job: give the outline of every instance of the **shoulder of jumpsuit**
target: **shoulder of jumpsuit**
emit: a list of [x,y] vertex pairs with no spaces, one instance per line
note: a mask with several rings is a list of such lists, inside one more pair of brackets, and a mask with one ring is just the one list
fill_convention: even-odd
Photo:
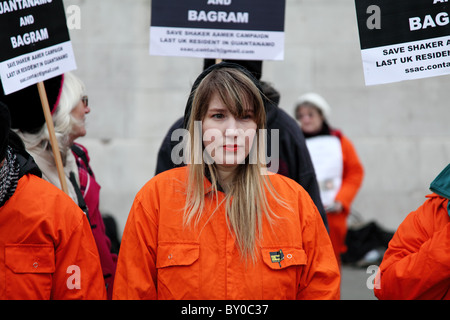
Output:
[[[448,200],[450,200],[450,164],[448,164],[438,175],[431,183],[429,189],[436,195],[444,198]],[[447,209],[447,213],[448,213],[450,217],[450,201],[448,201]],[[433,197],[433,195],[429,195],[431,196],[426,196],[429,197]]]
[[289,201],[301,199],[299,200],[309,199],[312,203],[312,200],[307,191],[299,183],[292,179],[286,176],[277,173],[269,172],[268,176],[269,176],[271,183],[278,194],[285,200]]
[[171,188],[180,187],[180,191],[181,190],[186,187],[188,171],[187,173],[187,166],[180,167],[169,169],[155,175],[143,185],[136,195],[136,199],[141,200],[157,195],[160,197],[174,197],[177,196],[171,193]]
[[[42,216],[51,221],[55,220],[61,222],[79,223],[84,214],[75,202],[67,194],[51,183],[37,176],[28,174],[19,179],[19,183],[13,196],[10,200],[10,204],[14,206],[16,211],[31,217],[42,220]],[[65,213],[62,215],[59,213]]]

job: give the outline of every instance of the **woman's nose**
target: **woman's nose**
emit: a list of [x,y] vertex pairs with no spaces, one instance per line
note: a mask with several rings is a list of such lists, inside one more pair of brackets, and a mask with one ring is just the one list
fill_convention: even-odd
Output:
[[228,136],[238,135],[238,130],[239,128],[238,123],[234,117],[230,117],[228,121],[225,134]]

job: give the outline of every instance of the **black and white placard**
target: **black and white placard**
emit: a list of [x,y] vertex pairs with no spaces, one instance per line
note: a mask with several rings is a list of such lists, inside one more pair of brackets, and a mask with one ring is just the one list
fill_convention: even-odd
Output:
[[150,42],[150,55],[174,56],[252,60],[282,60],[284,56],[284,32],[285,0],[238,0],[152,0],[151,13]]
[[7,1],[0,1],[0,72],[4,93],[9,94],[29,86],[72,70],[76,69],[76,64],[67,26],[64,8],[62,0],[11,0]]
[[450,21],[448,0],[355,0],[363,66],[366,85],[372,85],[444,75],[450,74]]

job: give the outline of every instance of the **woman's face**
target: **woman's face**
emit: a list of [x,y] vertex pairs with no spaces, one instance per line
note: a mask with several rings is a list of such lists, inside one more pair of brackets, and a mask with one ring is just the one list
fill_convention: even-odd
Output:
[[71,111],[71,115],[77,122],[74,126],[70,135],[70,137],[73,141],[78,138],[86,135],[85,119],[85,115],[89,113],[90,109],[87,102],[87,97],[83,97],[78,103]]
[[236,118],[223,103],[217,94],[214,94],[208,105],[208,109],[202,122],[202,126],[203,142],[205,149],[217,165],[230,166],[235,166],[243,163],[250,151],[256,134],[257,126],[254,117],[253,109],[248,111],[243,118]]
[[316,107],[308,105],[302,105],[297,111],[296,117],[299,122],[304,133],[313,134],[318,132],[321,130],[323,123],[323,117],[320,112]]

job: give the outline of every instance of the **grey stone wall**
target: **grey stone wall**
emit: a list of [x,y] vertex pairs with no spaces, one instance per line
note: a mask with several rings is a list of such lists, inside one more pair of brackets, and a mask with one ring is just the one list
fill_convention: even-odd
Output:
[[[285,31],[286,38],[285,57],[284,61],[264,61],[263,79],[272,83],[281,92],[281,107],[292,115],[295,99],[305,91],[315,91],[323,95],[332,107],[331,125],[340,129],[352,140],[364,165],[366,174],[363,185],[354,203],[354,208],[366,220],[375,220],[387,228],[395,229],[408,213],[418,207],[425,199],[430,181],[449,163],[450,154],[449,124],[450,76],[446,76],[367,87],[364,82],[354,2],[350,0],[287,0]],[[65,6],[76,5],[80,10],[79,26],[70,30],[78,67],[75,72],[87,85],[92,112],[88,116],[88,135],[79,141],[88,147],[93,168],[102,187],[101,204],[103,212],[112,214],[117,218],[121,232],[124,226],[135,194],[154,174],[157,151],[165,134],[172,123],[182,115],[190,87],[202,68],[202,59],[150,56],[148,52],[150,17],[150,0],[64,0]]]

